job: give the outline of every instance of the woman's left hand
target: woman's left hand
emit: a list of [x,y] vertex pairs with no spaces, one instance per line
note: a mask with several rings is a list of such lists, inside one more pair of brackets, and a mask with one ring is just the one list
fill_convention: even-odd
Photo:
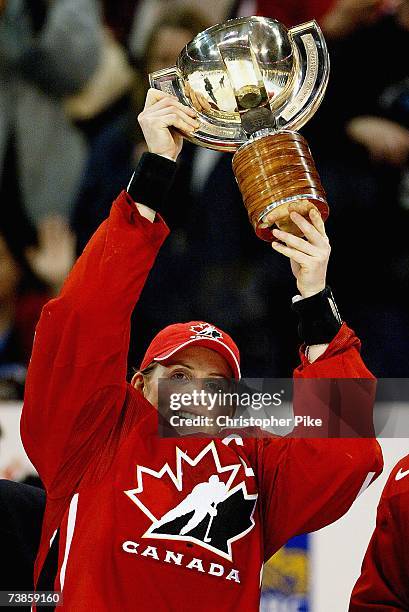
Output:
[[273,235],[278,241],[273,241],[272,246],[277,252],[281,253],[290,259],[292,271],[297,281],[297,287],[302,297],[306,298],[322,291],[326,285],[326,273],[331,249],[322,218],[319,212],[315,209],[310,209],[309,219],[305,218],[296,212],[291,212],[290,217],[303,233],[306,239],[301,238],[277,229],[273,229]]

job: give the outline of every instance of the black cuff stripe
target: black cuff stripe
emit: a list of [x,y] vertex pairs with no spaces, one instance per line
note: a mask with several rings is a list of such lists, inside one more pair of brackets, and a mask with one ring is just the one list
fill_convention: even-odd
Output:
[[147,152],[145,152],[142,156],[128,187],[128,192],[134,201],[145,205],[162,214],[166,212],[168,197],[168,193],[172,185],[177,166],[175,162],[159,155]]
[[317,294],[308,298],[303,299],[293,303],[292,308],[297,314],[299,318],[298,331],[301,340],[308,345],[319,344],[326,344],[332,341],[342,325],[342,321],[331,290],[328,285],[324,290]]

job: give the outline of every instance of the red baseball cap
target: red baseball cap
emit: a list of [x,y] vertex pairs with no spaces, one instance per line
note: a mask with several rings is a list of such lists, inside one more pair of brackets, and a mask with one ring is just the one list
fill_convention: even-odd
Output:
[[187,346],[194,344],[198,346],[203,346],[219,353],[227,362],[231,368],[235,379],[239,380],[241,376],[240,369],[240,354],[237,346],[230,336],[215,326],[205,322],[199,321],[190,321],[192,322],[174,324],[166,327],[157,334],[152,341],[147,350],[139,369],[143,370],[147,367],[154,361],[164,361]]

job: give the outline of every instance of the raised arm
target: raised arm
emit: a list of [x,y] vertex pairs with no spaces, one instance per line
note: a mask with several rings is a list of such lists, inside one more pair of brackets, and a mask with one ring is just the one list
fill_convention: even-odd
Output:
[[293,408],[296,416],[323,418],[323,427],[300,426],[287,438],[279,441],[266,439],[259,443],[261,455],[259,478],[264,495],[266,559],[290,538],[298,534],[317,530],[340,518],[349,508],[359,493],[379,475],[382,469],[382,455],[379,445],[373,437],[373,406],[376,380],[360,358],[360,341],[341,319],[331,292],[326,285],[326,273],[330,250],[323,223],[319,215],[311,212],[310,221],[292,213],[292,219],[304,231],[305,240],[274,229],[275,236],[280,242],[272,243],[275,250],[290,258],[300,295],[294,299],[293,308],[299,316],[299,334],[304,342],[300,350],[301,363],[295,371]]
[[[22,438],[27,452],[48,488],[59,494],[73,478],[80,478],[89,460],[106,441],[121,412],[126,392],[126,367],[129,344],[131,314],[161,245],[168,233],[165,223],[150,207],[149,195],[162,193],[172,178],[175,168],[174,161],[151,153],[162,153],[161,140],[164,130],[174,125],[175,121],[170,109],[174,108],[175,101],[167,96],[162,98],[161,107],[168,110],[167,127],[152,128],[147,138],[151,152],[143,158],[128,189],[128,193],[124,191],[114,203],[109,218],[99,227],[71,272],[59,296],[44,307],[37,329],[28,375],[21,426]],[[157,111],[157,99],[147,99],[146,116]],[[143,193],[143,204],[136,204],[130,193],[139,201],[138,193]],[[179,154],[175,148],[174,158]]]

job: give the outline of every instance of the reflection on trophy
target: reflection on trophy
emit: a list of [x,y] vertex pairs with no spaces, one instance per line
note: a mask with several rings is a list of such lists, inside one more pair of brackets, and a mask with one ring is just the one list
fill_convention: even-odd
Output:
[[325,222],[329,212],[324,191],[306,140],[296,130],[302,127],[316,111],[324,95],[329,73],[329,58],[324,38],[316,22],[312,21],[288,30],[276,20],[259,17],[231,19],[224,24],[214,26],[197,35],[179,55],[176,67],[160,70],[150,75],[151,86],[178,97],[179,101],[196,109],[201,126],[193,135],[186,138],[198,145],[222,151],[234,151],[233,168],[251,222],[258,236],[268,241],[272,239],[271,228],[275,226],[300,236],[300,230],[290,219],[289,214],[293,209],[305,216],[316,206]]

